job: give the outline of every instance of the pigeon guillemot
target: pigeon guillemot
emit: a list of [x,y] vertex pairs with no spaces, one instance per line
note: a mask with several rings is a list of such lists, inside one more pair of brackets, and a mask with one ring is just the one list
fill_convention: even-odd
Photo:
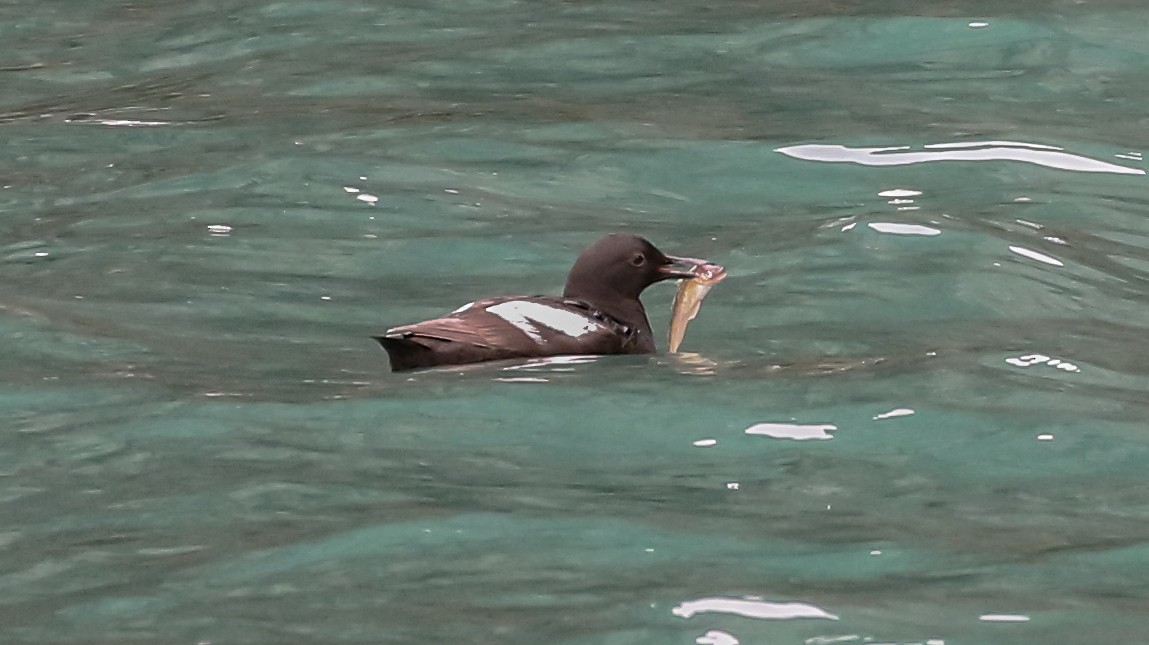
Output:
[[469,303],[442,317],[390,329],[384,335],[373,336],[388,353],[393,371],[503,359],[584,354],[638,354],[656,351],[651,327],[639,296],[646,287],[661,280],[693,278],[709,264],[705,260],[667,256],[642,237],[626,234],[610,234],[581,251],[568,275],[562,297],[542,296],[492,298]]

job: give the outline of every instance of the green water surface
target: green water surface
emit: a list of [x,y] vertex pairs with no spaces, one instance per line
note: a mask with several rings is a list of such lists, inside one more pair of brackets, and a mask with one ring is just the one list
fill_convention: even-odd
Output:
[[[1149,134],[1149,11],[1142,2],[1053,0],[686,2],[503,0],[400,2],[121,2],[0,2],[0,637],[2,643],[434,643],[796,645],[864,644],[1132,644],[1149,642],[1149,197],[1143,155]],[[393,375],[370,335],[491,295],[556,293],[581,247],[610,231],[640,232],[669,253],[709,258],[730,270],[688,331],[683,354],[491,365]],[[674,286],[662,283],[645,294],[657,335],[664,335]]]

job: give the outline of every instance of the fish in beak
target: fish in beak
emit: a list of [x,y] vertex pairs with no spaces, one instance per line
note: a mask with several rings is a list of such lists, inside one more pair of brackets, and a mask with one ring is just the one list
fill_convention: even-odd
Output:
[[702,302],[712,287],[727,277],[724,267],[704,260],[689,258],[667,258],[671,261],[662,267],[662,271],[668,274],[667,279],[682,278],[673,302],[668,338],[669,352],[676,353],[683,340],[688,323],[697,316]]
[[724,273],[723,267],[703,259],[666,256],[665,261],[658,269],[660,280],[679,279],[707,278],[718,273]]

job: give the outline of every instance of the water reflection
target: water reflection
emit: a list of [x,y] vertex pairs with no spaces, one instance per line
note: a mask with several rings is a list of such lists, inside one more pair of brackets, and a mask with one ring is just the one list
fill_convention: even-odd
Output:
[[1036,365],[1045,365],[1069,372],[1077,372],[1081,369],[1073,363],[1041,354],[1030,354],[1006,359],[1006,362],[1015,366],[1025,368]]
[[829,424],[806,425],[781,423],[758,423],[746,429],[744,434],[765,436],[778,439],[786,439],[799,441],[810,440],[828,440],[833,438],[829,431],[837,430],[837,426]]
[[1030,616],[1019,614],[984,614],[978,617],[981,622],[1011,623],[1026,622],[1030,621]]
[[719,367],[719,363],[699,353],[693,352],[679,352],[668,356],[680,374],[693,375],[710,376],[716,374]]
[[885,222],[875,222],[867,224],[870,228],[881,233],[900,235],[933,237],[942,234],[941,230],[933,227],[922,225]]
[[[114,127],[150,127],[172,125],[174,123],[167,121],[152,121],[140,120],[118,119],[95,119],[87,122]],[[72,122],[72,120],[65,120],[68,122]]]
[[779,148],[775,151],[797,159],[835,163],[853,163],[868,166],[896,166],[939,161],[1019,161],[1057,169],[1082,172],[1144,175],[1145,171],[1066,152],[1054,146],[1007,141],[986,141],[982,142],[962,142],[924,145],[922,150],[914,150],[909,146],[877,147],[851,147],[834,144],[807,144]]
[[884,413],[878,414],[873,417],[874,420],[881,420],[906,416],[914,415],[915,411],[913,409],[905,408],[897,408]]
[[750,597],[740,599],[716,597],[709,597],[681,603],[672,610],[673,615],[688,619],[699,613],[728,613],[750,618],[781,620],[803,618],[837,620],[839,617],[811,604],[796,602],[772,602]]
[[599,355],[560,355],[529,359],[525,362],[512,364],[502,368],[503,371],[534,370],[549,372],[571,372],[576,371],[576,367],[569,367],[593,362],[599,359]]
[[710,630],[703,635],[696,638],[695,642],[699,645],[739,645],[740,641],[733,635],[723,631],[717,630]]
[[1016,254],[1053,266],[1060,267],[1064,266],[1063,262],[1051,256],[1021,246],[1011,245],[1008,249]]
[[[846,643],[862,641],[869,643],[876,640],[871,637],[863,637],[858,634],[850,634],[846,635],[826,636],[817,636],[806,639],[805,645],[835,645],[841,643]],[[930,638],[923,641],[912,641],[913,645],[946,645],[943,639]],[[879,640],[878,642],[887,645],[898,645],[899,641]],[[911,645],[911,643],[907,643],[904,645]]]
[[894,199],[902,199],[919,196],[923,193],[919,191],[908,189],[890,189],[879,192],[877,196],[884,197],[888,197]]

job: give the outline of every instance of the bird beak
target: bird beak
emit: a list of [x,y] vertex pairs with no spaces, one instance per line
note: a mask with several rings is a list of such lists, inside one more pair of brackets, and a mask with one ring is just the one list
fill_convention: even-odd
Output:
[[667,262],[659,267],[660,280],[677,279],[690,279],[698,277],[708,279],[719,273],[724,271],[723,267],[703,259],[666,256]]

